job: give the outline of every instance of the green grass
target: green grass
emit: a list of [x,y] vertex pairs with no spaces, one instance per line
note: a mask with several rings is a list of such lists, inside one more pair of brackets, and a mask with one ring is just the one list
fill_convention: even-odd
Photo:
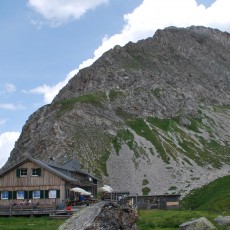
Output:
[[118,116],[127,121],[128,120],[133,118],[134,117],[133,114],[128,113],[124,111],[120,108],[117,108],[116,111],[117,116]]
[[118,154],[121,148],[122,143],[126,143],[129,147],[131,151],[133,149],[134,135],[128,130],[121,130],[119,131],[118,131],[117,135],[112,141],[114,148],[117,154]]
[[190,121],[191,121],[191,125],[187,127],[189,128],[189,129],[195,132],[199,133],[199,131],[200,133],[199,128],[202,124],[202,120],[200,119],[191,118]]
[[46,216],[47,217],[1,217],[0,220],[0,229],[5,230],[42,230],[40,229],[49,230],[57,230],[59,226],[63,223],[64,223],[64,220],[52,219]]
[[98,165],[98,168],[94,170],[94,173],[97,177],[102,178],[102,175],[107,176],[108,176],[107,168],[106,163],[109,158],[110,154],[110,151],[109,150],[105,150],[102,154],[100,158],[97,160],[96,161],[96,165]]
[[164,162],[169,163],[170,163],[170,159],[164,149],[161,142],[157,136],[150,128],[143,119],[139,118],[135,118],[137,119],[129,119],[127,122],[127,123],[130,127],[132,129],[139,135],[143,137],[154,145],[158,152]]
[[59,116],[66,112],[64,111],[68,111],[72,109],[76,103],[88,103],[93,105],[102,107],[102,103],[104,99],[105,101],[106,95],[106,94],[102,92],[94,92],[96,93],[92,93],[73,98],[67,99],[60,101],[61,107],[57,115],[58,116]]
[[[203,211],[192,211],[170,210],[139,210],[138,213],[138,220],[137,222],[138,230],[147,230],[158,229],[158,230],[162,229],[167,230],[178,230],[179,226],[180,225],[185,222],[189,221],[194,218],[206,217],[208,219],[215,225],[216,225],[213,221],[213,219],[217,217],[217,214],[211,212]],[[218,227],[218,229],[222,229],[220,228]]]
[[[203,122],[202,118],[195,118],[189,117],[190,122],[191,120],[191,125],[184,127],[180,126],[179,117],[175,117],[171,119],[161,119],[152,117],[148,117],[146,120],[139,118],[135,118],[130,115],[126,114],[122,116],[128,126],[132,129],[139,135],[143,137],[154,145],[157,151],[157,152],[164,162],[170,163],[170,157],[176,159],[177,151],[195,161],[198,165],[202,166],[210,164],[215,168],[219,168],[222,166],[222,162],[230,163],[230,157],[225,152],[229,152],[230,148],[228,143],[222,144],[214,139],[210,138],[206,140],[200,135],[202,130],[209,133],[211,138],[211,130],[208,129],[213,125],[211,123],[207,125]],[[172,138],[172,134],[177,139],[180,149],[174,142],[176,141]],[[197,138],[195,140],[191,134],[192,131]],[[185,162],[191,164],[188,158]],[[209,119],[205,118],[206,122]]]
[[171,129],[172,125],[173,122],[175,122],[171,119],[161,119],[152,117],[148,117],[147,120],[148,122],[156,127],[157,127],[164,131],[169,131]]
[[200,188],[194,190],[182,200],[181,205],[182,209],[201,210],[205,210],[215,212],[230,212],[230,176],[227,176],[220,178]]
[[115,101],[118,97],[123,96],[123,92],[115,90],[110,90],[109,95],[110,102],[111,101]]
[[[191,123],[190,125],[186,126],[186,128],[196,133],[200,133],[200,132],[199,128],[203,128],[202,127],[204,128],[204,124],[203,125],[202,120],[201,118],[187,117]],[[176,116],[177,117],[173,117],[172,120],[178,124],[180,123],[180,117]]]

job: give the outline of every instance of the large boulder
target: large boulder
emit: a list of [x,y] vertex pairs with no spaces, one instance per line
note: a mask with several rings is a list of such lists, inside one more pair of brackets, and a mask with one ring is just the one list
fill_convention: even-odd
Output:
[[215,221],[215,222],[220,225],[230,226],[230,216],[219,216],[213,220]]
[[79,212],[75,214],[62,225],[59,228],[59,230],[117,230],[121,229],[126,230],[137,230],[136,222],[137,216],[136,211],[129,206],[124,207],[120,207],[119,205],[109,202],[101,202],[92,206],[89,206],[83,209]]
[[184,223],[179,226],[179,230],[211,230],[216,229],[214,225],[208,220],[204,217],[201,217],[201,218],[190,221]]

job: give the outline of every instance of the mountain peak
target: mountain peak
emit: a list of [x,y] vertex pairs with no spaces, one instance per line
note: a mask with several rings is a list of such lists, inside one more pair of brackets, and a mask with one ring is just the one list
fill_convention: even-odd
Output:
[[185,193],[192,189],[227,173],[230,169],[230,156],[225,153],[229,151],[230,121],[230,35],[215,29],[193,26],[186,28],[169,27],[163,30],[157,30],[154,36],[134,43],[130,42],[123,47],[117,46],[105,53],[89,67],[79,71],[58,94],[52,103],[41,108],[28,119],[5,167],[11,164],[22,155],[31,154],[34,158],[45,159],[55,156],[59,163],[63,162],[64,156],[78,159],[82,168],[102,178],[105,183],[109,183],[117,191],[126,190],[132,193],[173,193],[178,192]]

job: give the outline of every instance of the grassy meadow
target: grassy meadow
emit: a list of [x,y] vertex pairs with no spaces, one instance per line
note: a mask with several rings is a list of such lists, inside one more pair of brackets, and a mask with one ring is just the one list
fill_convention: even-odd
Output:
[[59,226],[60,225],[65,221],[63,220],[50,219],[48,216],[44,216],[42,217],[1,217],[0,220],[0,229],[3,230],[57,230]]
[[203,211],[198,211],[174,210],[168,211],[170,210],[139,210],[138,215],[138,219],[137,223],[138,227],[138,230],[161,230],[159,229],[166,230],[178,230],[180,224],[181,224],[194,218],[205,217],[208,219],[215,225],[216,224],[212,221],[218,215],[215,213]]

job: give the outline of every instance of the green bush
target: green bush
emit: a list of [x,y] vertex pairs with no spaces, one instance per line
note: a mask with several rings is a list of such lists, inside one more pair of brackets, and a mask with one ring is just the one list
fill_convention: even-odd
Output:
[[144,186],[150,183],[149,182],[147,179],[146,180],[145,178],[142,182],[143,187]]
[[143,187],[142,190],[143,195],[148,195],[151,190],[149,187]]

